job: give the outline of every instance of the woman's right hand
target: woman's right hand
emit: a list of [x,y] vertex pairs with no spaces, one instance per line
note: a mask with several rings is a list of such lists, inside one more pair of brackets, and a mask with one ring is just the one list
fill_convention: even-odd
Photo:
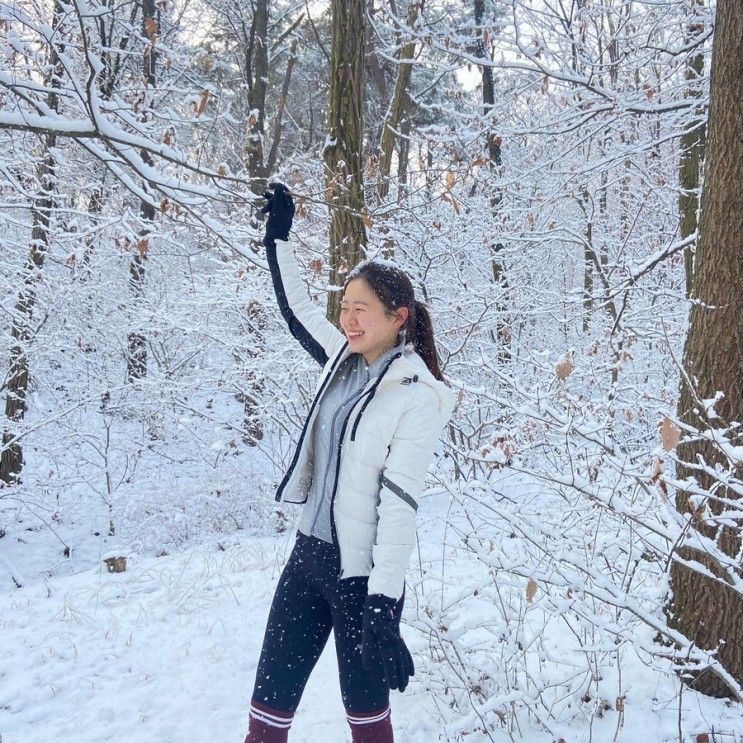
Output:
[[265,236],[263,241],[266,246],[276,240],[287,241],[292,224],[295,208],[293,200],[289,191],[285,185],[279,182],[272,182],[268,184],[270,190],[263,193],[268,203],[260,210],[267,215]]

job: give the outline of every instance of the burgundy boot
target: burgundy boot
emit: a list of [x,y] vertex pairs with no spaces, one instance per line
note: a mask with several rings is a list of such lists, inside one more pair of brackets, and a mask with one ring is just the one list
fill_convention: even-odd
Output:
[[393,731],[391,723],[390,707],[388,706],[382,710],[369,713],[359,713],[347,712],[347,717],[352,733],[352,743],[394,743]]
[[273,709],[262,703],[253,700],[250,707],[249,722],[249,730],[244,743],[287,743],[289,730],[294,714]]

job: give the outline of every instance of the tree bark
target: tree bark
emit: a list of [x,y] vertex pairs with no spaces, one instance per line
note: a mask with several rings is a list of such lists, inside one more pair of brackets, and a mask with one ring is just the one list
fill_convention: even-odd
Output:
[[[743,422],[743,137],[743,4],[738,0],[718,0],[711,70],[711,87],[704,185],[693,283],[690,325],[683,356],[683,376],[678,407],[679,420],[699,430],[725,430],[733,446],[743,446],[743,430],[729,426]],[[697,562],[718,581],[676,560],[671,563],[670,582],[672,593],[667,608],[670,626],[676,628],[697,645],[708,650],[718,650],[717,659],[738,683],[743,684],[743,596],[733,585],[733,577],[703,547],[696,534],[712,539],[720,550],[738,562],[737,581],[743,577],[739,559],[741,546],[741,501],[736,492],[722,483],[723,474],[735,466],[721,448],[698,438],[682,442],[678,449],[680,478],[691,478],[709,494],[704,504],[692,499],[688,491],[677,492],[676,508],[690,520],[689,534],[676,551],[680,560]],[[731,692],[716,673],[693,673],[693,687],[711,696],[726,696]],[[707,415],[703,402],[723,393],[715,407],[715,415]],[[740,481],[743,469],[739,461],[733,475]],[[704,461],[712,471],[700,472],[699,461]],[[719,478],[712,474],[718,466]]]
[[398,203],[400,203],[407,194],[408,172],[408,165],[410,150],[410,135],[412,127],[412,120],[414,103],[408,92],[405,99],[400,127],[400,137],[398,141],[398,167],[397,171],[398,189]]
[[272,173],[277,163],[281,139],[283,118],[283,114],[290,85],[293,70],[297,57],[297,39],[292,39],[289,49],[289,58],[288,60],[278,106],[275,115],[273,134],[272,141],[267,164],[266,173]]
[[[145,88],[145,102],[142,115],[146,119],[153,105],[152,97],[156,83],[156,45],[159,32],[159,23],[155,0],[142,0],[142,31],[145,42],[142,71]],[[142,224],[135,249],[130,262],[129,280],[134,306],[138,305],[145,295],[146,263],[150,245],[150,237],[156,213],[154,206],[147,199],[140,202],[140,213]],[[131,382],[144,378],[147,373],[147,340],[141,329],[135,329],[128,333],[127,381]],[[144,162],[150,167],[154,167],[154,162],[149,151],[142,150],[140,154]],[[146,182],[142,185],[147,193],[149,189]]]
[[[27,394],[30,377],[28,348],[34,334],[33,319],[36,302],[36,286],[41,277],[50,241],[50,229],[54,204],[55,178],[55,164],[54,151],[58,139],[52,131],[42,135],[43,151],[36,167],[36,174],[39,185],[31,205],[32,226],[28,257],[23,272],[21,288],[15,300],[11,331],[13,341],[10,351],[9,368],[6,385],[5,416],[2,452],[0,456],[0,480],[9,484],[19,481],[23,465],[23,453],[21,444],[16,439],[27,409]],[[59,108],[58,91],[63,70],[57,47],[53,45],[48,50],[50,71],[46,83],[50,89],[46,102],[50,110],[57,112]],[[56,0],[53,7],[52,28],[58,29],[63,10],[60,1]]]
[[248,130],[246,149],[247,166],[251,181],[251,189],[253,193],[260,195],[265,191],[267,174],[264,159],[265,108],[268,78],[268,0],[255,0],[254,13],[250,35],[250,43],[246,53],[252,56],[246,69],[248,76],[248,97],[249,115],[247,124]]
[[[508,308],[507,301],[508,281],[504,264],[499,255],[504,248],[503,244],[493,238],[490,245],[492,275],[494,284],[502,291],[497,301],[498,318],[496,330],[496,340],[498,344],[498,360],[505,363],[510,359],[512,335],[511,323],[507,315]],[[494,83],[492,67],[484,63],[480,65],[482,81],[482,95],[487,153],[490,172],[494,175],[502,163],[501,139],[493,128],[490,116],[495,103],[494,96]],[[483,37],[484,0],[474,0],[474,14],[477,37],[475,46],[477,57],[485,62],[488,56]],[[495,218],[503,196],[498,188],[491,188],[490,208]]]
[[330,277],[331,291],[328,299],[327,314],[330,321],[337,322],[339,317],[341,290],[346,274],[365,257],[366,233],[363,219],[364,205],[363,178],[363,90],[365,19],[363,0],[332,0],[332,44],[330,78],[331,83],[328,122],[329,131],[324,153],[326,172],[326,199],[331,211],[330,244]]
[[[695,116],[686,132],[682,136],[680,140],[681,155],[679,165],[679,184],[682,191],[679,195],[680,237],[685,238],[693,234],[697,229],[697,215],[699,204],[699,194],[701,170],[704,148],[705,128],[704,113],[701,105],[696,108]],[[690,83],[689,95],[698,98],[702,95],[698,85],[704,70],[704,58],[701,48],[687,63],[685,77]],[[686,280],[686,297],[691,296],[694,264],[694,252],[691,246],[684,251],[684,260]],[[688,25],[687,40],[692,41],[704,31],[704,24],[697,20]],[[694,9],[703,4],[703,0],[694,0]]]
[[[377,196],[378,202],[383,202],[389,193],[389,179],[393,154],[402,118],[404,114],[413,67],[411,63],[415,53],[416,44],[414,40],[405,44],[400,51],[398,58],[397,76],[393,93],[383,125],[379,149],[379,162]],[[406,22],[407,28],[413,28],[424,4],[424,0],[412,0],[409,7]]]

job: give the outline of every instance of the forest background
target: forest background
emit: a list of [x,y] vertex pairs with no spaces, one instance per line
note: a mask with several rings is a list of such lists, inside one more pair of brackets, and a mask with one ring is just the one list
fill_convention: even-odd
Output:
[[[102,557],[157,558],[207,544],[217,551],[292,530],[296,514],[272,503],[311,397],[317,370],[289,336],[276,307],[262,247],[261,195],[272,176],[289,184],[299,205],[291,238],[311,295],[335,321],[342,276],[364,256],[392,258],[410,273],[419,296],[431,307],[443,373],[460,398],[436,457],[426,495],[443,527],[433,553],[423,544],[411,579],[417,607],[406,623],[425,640],[418,652],[420,681],[449,740],[476,733],[491,740],[528,738],[528,730],[554,735],[564,723],[590,738],[594,722],[611,716],[611,739],[620,738],[631,697],[622,669],[664,680],[676,741],[696,733],[739,742],[743,686],[741,536],[743,381],[743,172],[740,131],[743,124],[743,8],[733,0],[471,0],[335,0],[331,3],[284,0],[15,0],[0,7],[0,216],[4,419],[0,482],[0,585],[9,595],[41,581],[98,568]],[[684,686],[727,701],[715,720],[682,724]],[[467,565],[465,582],[447,573],[451,565]]]

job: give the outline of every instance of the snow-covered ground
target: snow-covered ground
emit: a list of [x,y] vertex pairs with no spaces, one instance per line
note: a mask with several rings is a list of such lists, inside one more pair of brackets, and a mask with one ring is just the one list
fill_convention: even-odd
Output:
[[[292,528],[280,534],[258,536],[242,533],[160,557],[131,557],[126,573],[110,574],[98,557],[107,547],[91,536],[85,568],[68,575],[42,575],[38,554],[48,560],[44,532],[26,533],[25,585],[10,589],[9,560],[0,563],[3,592],[0,596],[0,732],[2,743],[101,743],[105,741],[148,743],[240,743],[246,732],[248,702],[273,587],[293,542]],[[497,721],[491,710],[509,701],[494,693],[492,704],[475,701],[479,711],[457,712],[439,680],[452,675],[451,668],[432,655],[429,640],[420,629],[424,602],[440,605],[450,622],[446,633],[475,653],[479,643],[487,654],[496,643],[487,626],[493,610],[489,598],[471,594],[481,568],[455,547],[448,524],[458,521],[444,493],[428,495],[421,509],[420,550],[411,569],[404,631],[420,671],[405,693],[391,695],[397,743],[429,743],[433,740],[457,740],[458,728],[476,730],[476,717]],[[743,740],[740,708],[687,691],[680,697],[676,677],[644,663],[628,648],[623,657],[619,682],[616,667],[608,667],[602,678],[609,709],[597,710],[597,700],[564,699],[554,703],[560,714],[547,731],[523,710],[503,725],[491,724],[489,734],[473,732],[460,739],[469,742],[521,740],[530,743],[636,742],[695,741],[698,733],[717,733],[708,740],[733,743]],[[311,743],[350,740],[338,689],[333,643],[329,643],[309,683],[290,734],[291,741]],[[570,652],[551,628],[535,659],[547,679],[552,655]],[[0,556],[12,550],[16,567],[23,559],[22,532],[9,531],[0,542]],[[625,695],[623,712],[616,709],[616,683]],[[526,636],[530,623],[514,617]],[[575,668],[580,669],[584,658],[575,656]]]

